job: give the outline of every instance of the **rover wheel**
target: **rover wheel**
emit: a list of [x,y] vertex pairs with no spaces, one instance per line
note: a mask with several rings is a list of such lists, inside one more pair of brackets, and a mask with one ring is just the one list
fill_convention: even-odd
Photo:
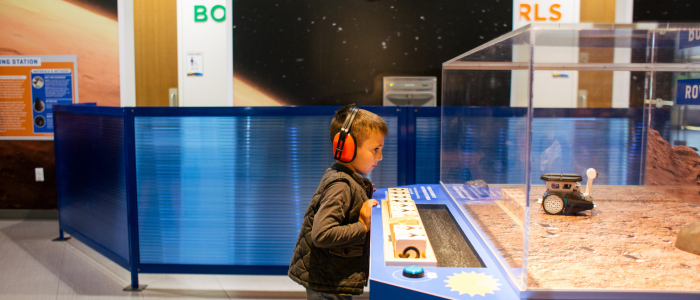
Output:
[[552,194],[546,197],[542,202],[542,206],[546,213],[554,215],[561,213],[564,210],[565,206],[565,202],[560,196]]

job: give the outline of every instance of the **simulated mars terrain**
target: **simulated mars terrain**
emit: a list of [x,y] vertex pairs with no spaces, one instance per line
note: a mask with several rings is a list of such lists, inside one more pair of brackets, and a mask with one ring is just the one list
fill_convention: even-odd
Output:
[[[534,186],[531,191],[528,266],[528,288],[598,288],[700,290],[700,256],[679,250],[674,245],[677,233],[681,227],[700,220],[700,206],[676,198],[645,187],[594,186],[592,195],[597,207],[592,210],[579,213],[573,216],[547,215],[537,201],[545,191],[543,186]],[[465,206],[511,266],[518,267],[522,266],[523,244],[524,194],[521,188],[503,188],[504,202],[491,204],[466,204]]]

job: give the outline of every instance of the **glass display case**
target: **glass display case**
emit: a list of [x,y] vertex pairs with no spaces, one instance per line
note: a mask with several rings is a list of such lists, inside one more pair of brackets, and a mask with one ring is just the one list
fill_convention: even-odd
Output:
[[523,291],[645,290],[695,292],[700,291],[700,254],[681,250],[681,239],[700,244],[700,237],[687,236],[684,228],[700,220],[700,84],[700,24],[644,24],[533,24],[507,34],[444,63],[442,97],[441,183],[485,242],[511,281]]

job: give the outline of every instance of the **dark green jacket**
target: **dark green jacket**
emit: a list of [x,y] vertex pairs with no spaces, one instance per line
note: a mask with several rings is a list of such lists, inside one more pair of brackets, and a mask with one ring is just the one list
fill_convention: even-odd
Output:
[[327,293],[360,295],[367,284],[369,260],[369,234],[359,219],[361,207],[371,197],[372,189],[371,182],[342,165],[335,163],[325,173],[306,211],[289,269],[288,274],[293,280],[307,288],[320,292]]

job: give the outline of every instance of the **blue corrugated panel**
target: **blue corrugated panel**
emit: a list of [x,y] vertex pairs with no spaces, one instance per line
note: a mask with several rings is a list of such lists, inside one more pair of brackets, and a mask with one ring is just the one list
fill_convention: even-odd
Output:
[[416,144],[415,175],[415,183],[429,183],[431,184],[438,183],[440,179],[440,117],[416,117]]
[[96,246],[97,250],[124,266],[129,263],[129,254],[125,170],[124,121],[122,117],[62,113],[56,113],[55,134],[59,221],[61,227],[76,235],[80,239],[89,239],[86,243]]
[[595,180],[595,184],[606,185],[639,185],[639,163],[641,159],[641,149],[635,149],[630,143],[634,134],[634,120],[619,118],[534,118],[533,124],[532,172],[531,177],[533,184],[539,184],[543,182],[538,178],[545,173],[575,173],[583,175],[588,168],[595,168],[600,176]]
[[[520,160],[517,154],[514,158],[511,147],[518,142],[518,136],[511,133],[512,129],[521,127],[524,133],[524,125],[526,120],[522,117],[513,117],[510,112],[503,116],[498,114],[505,110],[520,111],[516,109],[504,108],[464,108],[462,112],[456,111],[442,114],[442,154],[441,180],[446,183],[462,183],[466,181],[479,179],[491,183],[508,183],[514,173],[524,177],[524,171],[519,171],[516,163]],[[465,116],[459,113],[470,113]]]
[[[328,131],[330,118],[314,116],[238,116],[234,117],[136,117],[135,122],[140,257],[143,264],[275,265],[285,266],[289,264],[306,208],[324,172],[333,162]],[[384,159],[373,172],[370,177],[378,187],[397,185],[397,117],[385,117],[391,133],[385,140]]]
[[[587,168],[595,168],[599,175],[595,183],[601,185],[639,185],[641,154],[641,110],[635,110],[623,117],[590,118],[576,117],[537,117],[533,119],[532,130],[531,181],[534,185],[541,183],[540,176],[545,173],[573,173],[584,174]],[[458,183],[470,180],[481,179],[494,184],[524,184],[525,174],[524,162],[526,145],[525,135],[526,118],[515,114],[509,115],[510,108],[459,108],[460,112],[448,113],[443,116],[443,132],[441,181],[448,183]],[[560,114],[568,112],[563,110],[554,112]]]

